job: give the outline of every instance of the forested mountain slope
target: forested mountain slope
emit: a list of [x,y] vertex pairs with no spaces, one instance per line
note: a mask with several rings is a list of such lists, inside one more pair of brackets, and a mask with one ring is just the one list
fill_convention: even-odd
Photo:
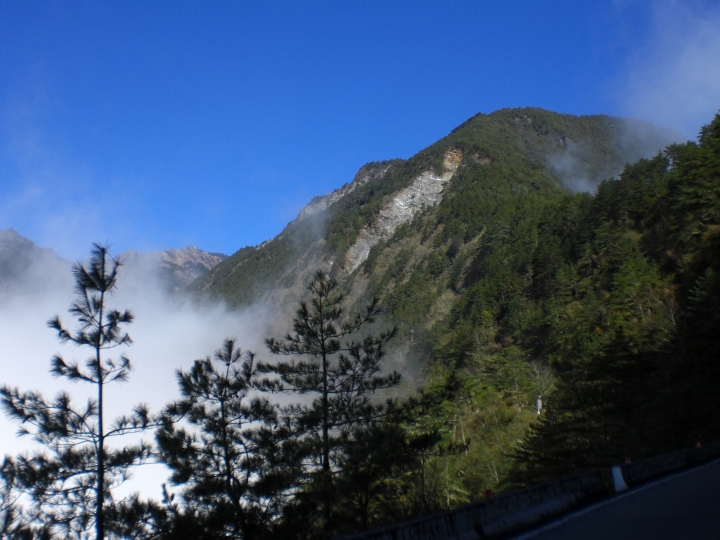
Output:
[[[304,212],[277,237],[261,246],[242,249],[190,286],[239,306],[265,297],[290,316],[314,269],[324,269],[343,283],[350,302],[360,305],[374,294],[384,307],[383,325],[397,324],[400,336],[389,347],[390,363],[405,375],[404,391],[421,388],[426,395],[438,395],[444,403],[421,420],[443,433],[444,444],[470,444],[459,456],[430,458],[423,474],[432,487],[423,491],[422,509],[428,511],[478,499],[487,490],[553,475],[547,464],[578,452],[571,466],[582,468],[598,461],[575,439],[565,444],[565,456],[542,452],[556,443],[536,434],[522,445],[528,463],[521,469],[514,459],[529,426],[536,418],[535,401],[538,395],[555,411],[564,392],[554,392],[555,386],[571,385],[576,368],[591,358],[601,358],[635,331],[648,344],[659,338],[650,322],[668,313],[666,302],[682,303],[677,296],[694,282],[673,275],[668,234],[658,236],[665,214],[680,211],[663,199],[678,147],[671,147],[669,153],[628,167],[619,179],[602,183],[597,197],[573,189],[596,185],[623,170],[624,165],[661,149],[665,134],[645,124],[604,116],[578,117],[529,108],[503,110],[473,117],[446,137],[409,159],[366,165],[351,184],[313,203],[315,212]],[[637,448],[635,455],[671,444],[658,435],[660,441]],[[642,279],[655,279],[668,285],[651,291]],[[654,399],[654,394],[638,393],[634,399]],[[553,422],[559,434],[570,428]],[[414,511],[395,508],[395,516]],[[603,458],[626,451],[618,447]],[[596,436],[598,425],[587,424]]]
[[[571,189],[595,184],[621,170],[624,164],[663,147],[668,142],[667,135],[644,123],[603,116],[577,117],[557,114],[539,109],[503,109],[488,115],[480,114],[470,119],[446,137],[409,159],[369,164],[363,167],[352,182],[326,196],[317,198],[277,237],[259,246],[241,249],[192,286],[196,290],[208,291],[236,306],[251,303],[268,294],[279,305],[293,305],[314,269],[322,268],[338,276],[378,274],[375,263],[383,249],[407,233],[406,227],[423,228],[422,244],[436,231],[430,251],[437,251],[439,242],[451,241],[454,250],[472,241],[483,228],[484,212],[490,212],[501,198],[536,200],[559,194],[561,184]],[[462,259],[472,256],[467,250],[463,250]]]
[[627,166],[619,180],[603,182],[594,198],[569,198],[541,223],[541,245],[535,256],[545,270],[534,283],[540,325],[523,323],[518,338],[536,326],[540,340],[518,339],[520,347],[546,357],[558,375],[558,388],[549,401],[549,409],[522,445],[515,473],[517,480],[534,481],[570,472],[703,442],[720,439],[720,333],[720,114],[700,133],[699,144],[670,145],[662,155]]

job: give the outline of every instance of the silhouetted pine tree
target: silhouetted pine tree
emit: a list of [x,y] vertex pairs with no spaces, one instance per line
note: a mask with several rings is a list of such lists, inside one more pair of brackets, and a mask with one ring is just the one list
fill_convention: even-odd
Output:
[[50,528],[42,524],[36,525],[30,524],[23,514],[23,510],[20,500],[23,493],[17,484],[15,463],[12,458],[6,456],[0,468],[0,537],[4,540],[48,540],[53,537]]
[[[291,420],[307,449],[306,480],[305,493],[320,501],[322,534],[330,534],[333,504],[333,474],[339,465],[338,457],[353,428],[379,419],[385,413],[385,406],[371,401],[372,395],[379,390],[393,387],[399,383],[400,375],[395,372],[381,376],[384,345],[396,334],[394,329],[354,339],[379,313],[378,303],[374,298],[364,310],[346,318],[343,308],[344,297],[338,290],[338,283],[321,272],[317,272],[308,287],[310,294],[310,301],[302,301],[293,321],[294,332],[281,340],[272,338],[265,341],[273,354],[296,356],[301,359],[260,365],[258,369],[278,376],[261,382],[260,387],[266,391],[311,396],[311,402],[293,404],[285,408],[285,415]],[[301,502],[301,492],[296,499]]]
[[104,418],[105,386],[114,381],[126,381],[131,369],[130,360],[122,354],[117,360],[105,356],[105,350],[133,343],[121,327],[133,321],[132,312],[112,310],[108,305],[109,297],[116,287],[120,262],[110,256],[106,247],[94,243],[89,264],[76,264],[73,268],[76,297],[69,310],[79,323],[77,330],[67,330],[57,316],[47,324],[57,331],[60,341],[91,349],[91,355],[82,367],[78,362],[67,362],[58,355],[53,358],[51,372],[72,382],[82,381],[95,386],[98,398],[91,399],[82,407],[73,406],[69,393],[61,392],[50,401],[37,392],[25,392],[6,386],[0,390],[2,406],[7,414],[21,423],[20,434],[32,436],[46,450],[17,457],[12,472],[18,487],[30,498],[29,516],[32,523],[69,538],[87,538],[88,531],[94,527],[97,539],[104,539],[110,526],[104,512],[114,505],[111,490],[126,479],[131,468],[147,460],[152,449],[144,443],[117,448],[106,446],[107,439],[142,431],[151,423],[146,405],[136,406],[131,415],[117,418],[108,428]]
[[[162,414],[162,426],[156,435],[160,459],[172,470],[171,482],[182,487],[183,510],[170,521],[192,521],[194,529],[201,528],[209,536],[256,539],[269,533],[287,495],[287,476],[292,477],[292,459],[284,459],[282,446],[278,441],[283,428],[279,427],[276,409],[266,398],[251,395],[257,370],[254,354],[237,349],[234,339],[226,339],[222,347],[216,351],[214,357],[196,361],[188,372],[177,371],[182,398],[166,407]],[[181,420],[190,425],[191,431],[177,425]],[[188,514],[196,518],[187,520]]]

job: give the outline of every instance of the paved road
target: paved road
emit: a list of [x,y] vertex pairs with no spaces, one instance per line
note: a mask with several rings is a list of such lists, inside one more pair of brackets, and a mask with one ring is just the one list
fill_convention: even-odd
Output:
[[708,465],[620,494],[609,501],[583,513],[579,512],[552,528],[546,527],[537,534],[525,534],[517,538],[532,538],[538,540],[630,540],[663,540],[667,539],[710,540],[720,540],[720,461]]

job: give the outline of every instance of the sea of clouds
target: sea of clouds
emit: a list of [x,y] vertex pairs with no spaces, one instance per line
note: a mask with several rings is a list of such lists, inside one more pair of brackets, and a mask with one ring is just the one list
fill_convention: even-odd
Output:
[[[120,310],[129,309],[135,314],[135,321],[126,328],[134,342],[131,346],[109,351],[110,357],[116,358],[121,354],[127,355],[132,362],[133,369],[128,381],[111,383],[106,388],[106,422],[117,416],[130,413],[134,405],[141,402],[149,404],[153,412],[158,412],[164,405],[180,396],[176,378],[176,369],[187,370],[195,360],[211,355],[219,348],[226,337],[235,337],[242,348],[257,351],[265,361],[270,357],[263,343],[269,323],[275,318],[267,307],[259,305],[239,311],[231,311],[221,302],[198,302],[185,295],[170,293],[154,265],[136,266],[121,269],[117,290],[110,299],[110,306]],[[87,348],[60,344],[54,331],[47,326],[47,320],[58,314],[66,327],[75,329],[77,322],[67,310],[74,298],[73,281],[69,264],[59,262],[51,268],[30,267],[21,284],[0,297],[0,383],[25,390],[40,390],[49,399],[61,390],[68,391],[79,405],[95,395],[96,388],[84,382],[72,383],[62,378],[53,378],[49,372],[51,356],[59,354],[67,360],[85,361],[92,352]],[[165,467],[160,465],[146,465],[135,471],[134,477],[116,495],[139,490],[146,496],[159,498],[162,484],[168,479]],[[37,448],[29,437],[16,437],[17,423],[3,415],[0,419],[0,448],[3,454],[15,454]],[[152,441],[152,431],[142,437]],[[128,442],[138,438],[130,436],[121,442]]]

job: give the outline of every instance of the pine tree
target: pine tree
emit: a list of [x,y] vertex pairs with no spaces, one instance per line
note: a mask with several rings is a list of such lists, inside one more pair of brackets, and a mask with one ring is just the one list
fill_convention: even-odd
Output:
[[337,529],[343,532],[354,532],[368,529],[376,515],[381,519],[395,512],[401,511],[393,483],[419,470],[421,466],[420,454],[436,444],[439,438],[433,433],[412,437],[401,423],[391,422],[374,422],[367,425],[359,425],[352,429],[344,432],[340,441],[344,451],[338,455],[337,495],[334,499],[334,506],[343,519],[339,521]]
[[0,390],[0,398],[6,413],[21,423],[20,433],[31,437],[47,449],[30,455],[21,455],[15,461],[13,472],[18,485],[31,499],[30,510],[31,519],[71,538],[86,538],[88,531],[94,526],[97,540],[106,538],[108,522],[104,512],[113,506],[112,490],[127,478],[132,467],[146,461],[150,456],[151,448],[144,442],[119,448],[112,448],[107,445],[108,439],[142,431],[150,425],[149,411],[145,405],[136,406],[131,415],[119,417],[108,428],[104,422],[105,386],[110,383],[126,381],[131,370],[130,360],[124,354],[115,359],[104,356],[108,349],[129,345],[133,342],[122,326],[133,322],[131,311],[118,311],[109,307],[108,300],[116,287],[120,261],[109,255],[107,247],[94,244],[88,265],[77,263],[73,268],[76,297],[69,310],[79,323],[76,330],[67,330],[57,316],[47,323],[58,332],[59,341],[90,349],[91,354],[82,367],[77,361],[66,362],[59,354],[52,358],[51,374],[74,382],[81,381],[96,386],[97,398],[91,399],[82,407],[75,407],[68,392],[61,392],[51,401],[37,392],[25,392],[6,386]]
[[400,382],[400,375],[395,372],[381,376],[384,346],[396,333],[395,328],[361,338],[351,339],[375,319],[380,310],[376,299],[371,300],[364,310],[346,319],[343,307],[344,297],[338,290],[338,282],[319,271],[309,285],[310,300],[301,302],[293,321],[294,334],[288,334],[282,341],[272,338],[265,341],[269,350],[275,354],[301,357],[300,359],[258,366],[263,371],[276,374],[277,378],[264,380],[259,386],[264,390],[298,395],[309,394],[314,396],[309,404],[295,404],[286,408],[286,414],[293,419],[298,430],[308,444],[310,461],[307,468],[316,481],[315,488],[319,494],[322,511],[322,528],[326,534],[330,531],[332,478],[336,462],[335,456],[341,436],[350,432],[353,427],[378,419],[384,413],[384,406],[371,401],[371,396],[377,391],[395,386]]
[[23,492],[17,481],[15,461],[7,455],[0,467],[0,538],[4,540],[31,540],[36,539],[43,540],[51,538],[51,532],[48,526],[32,526],[25,518],[20,502]]
[[[274,459],[277,419],[276,409],[266,398],[251,395],[257,370],[254,354],[237,349],[235,339],[226,339],[222,347],[216,351],[214,357],[196,360],[189,372],[177,371],[182,398],[166,407],[162,414],[162,426],[156,434],[160,458],[172,471],[171,482],[183,486],[182,497],[186,506],[195,510],[198,517],[195,524],[209,534],[223,535],[226,531],[234,538],[258,538],[265,533],[281,508],[286,462]],[[182,419],[198,432],[177,427]]]

